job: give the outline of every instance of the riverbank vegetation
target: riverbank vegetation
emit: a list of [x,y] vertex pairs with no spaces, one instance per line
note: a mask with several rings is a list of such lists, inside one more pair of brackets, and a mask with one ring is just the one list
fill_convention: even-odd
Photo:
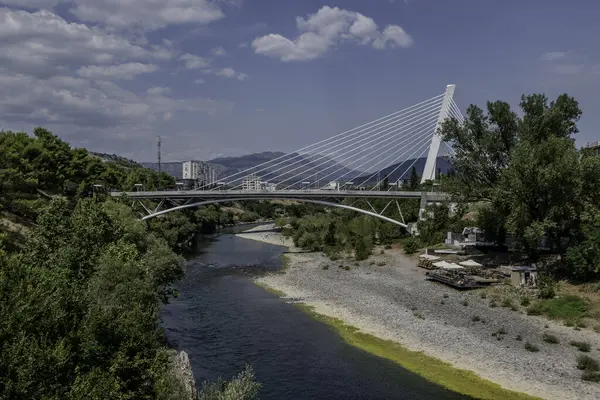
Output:
[[[437,384],[455,392],[479,399],[506,399],[523,400],[536,398],[528,395],[504,389],[501,386],[479,377],[473,372],[456,368],[435,358],[428,356],[423,353],[409,350],[395,342],[381,339],[369,334],[362,332],[351,326],[344,324],[343,321],[314,312],[312,307],[302,304],[297,304],[297,306],[313,316],[317,320],[331,327],[347,343],[370,353],[391,361],[423,377],[429,381]],[[579,363],[583,366],[594,365],[586,360]]]
[[[173,178],[135,165],[128,166],[106,163],[82,149],[74,149],[44,128],[36,128],[32,137],[24,133],[0,132],[0,315],[0,398],[55,399],[182,399],[187,393],[183,382],[178,379],[158,316],[161,305],[177,294],[170,285],[184,274],[182,259],[177,253],[184,251],[195,231],[210,230],[224,220],[217,208],[198,209],[194,214],[173,213],[150,224],[140,221],[138,212],[124,202],[112,200],[103,194],[106,189],[130,190],[137,182],[151,190],[175,184]],[[203,399],[252,398],[259,386],[253,382],[252,370],[248,370],[230,383],[221,381],[206,385],[199,397]]]

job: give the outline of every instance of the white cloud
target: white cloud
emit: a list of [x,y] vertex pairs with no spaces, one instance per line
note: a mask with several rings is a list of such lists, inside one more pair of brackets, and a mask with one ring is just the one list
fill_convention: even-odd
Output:
[[184,61],[184,65],[186,69],[200,69],[203,73],[208,74],[229,78],[233,78],[241,81],[246,79],[249,76],[245,73],[235,71],[232,67],[213,68],[211,67],[212,61],[211,59],[198,56],[187,53],[180,56],[180,60]]
[[[153,125],[171,120],[178,113],[205,113],[211,115],[231,112],[233,104],[229,102],[196,97],[188,98],[176,98],[168,88],[156,86],[140,93],[125,89],[114,82],[123,79],[136,79],[141,74],[153,72],[160,68],[160,62],[173,58],[176,52],[170,42],[151,43],[142,36],[124,36],[116,32],[110,33],[102,28],[79,23],[70,22],[50,11],[29,12],[0,7],[0,87],[2,91],[0,98],[0,114],[5,128],[29,125],[59,126],[62,135],[74,132],[88,135],[86,140],[93,140],[95,134],[101,134],[105,141],[109,134],[114,138],[126,138],[130,140],[129,135],[153,135]],[[129,5],[132,0],[121,0]],[[195,58],[187,61],[197,62]]]
[[186,53],[179,57],[184,63],[185,68],[190,69],[196,69],[208,67],[210,63],[210,60],[199,56]]
[[541,66],[546,72],[551,74],[553,78],[557,78],[561,77],[569,81],[583,81],[596,80],[600,74],[600,60],[589,59],[590,57],[572,52],[554,51],[556,52],[546,52],[539,56],[539,61],[541,61]]
[[194,83],[197,84],[204,84],[205,82],[205,80],[201,78],[199,78],[195,80]]
[[207,73],[214,74],[214,75],[224,77],[232,79],[236,79],[242,81],[249,77],[248,76],[247,74],[235,71],[233,68],[229,67],[225,68],[222,68],[213,70],[213,69],[206,70],[205,72]]
[[296,17],[296,26],[301,33],[294,41],[279,34],[270,34],[255,39],[252,43],[255,53],[277,58],[285,62],[311,60],[320,57],[338,44],[346,41],[358,43],[364,45],[370,45],[376,49],[384,49],[390,47],[410,47],[414,40],[398,25],[389,25],[381,32],[374,20],[359,13],[334,7],[324,6],[315,13],[310,15],[306,18]]
[[12,6],[16,6],[28,9],[35,9],[40,8],[51,9],[60,3],[64,2],[64,0],[0,0],[0,5]]
[[152,87],[146,90],[149,95],[155,96],[158,95],[166,95],[171,93],[171,89],[167,87],[155,86],[157,87]]
[[165,55],[155,51],[160,48],[145,48],[119,36],[108,34],[96,28],[80,24],[68,22],[50,11],[27,12],[5,8],[0,10],[0,68],[5,68],[23,73],[30,73],[37,76],[49,76],[60,74],[74,66],[91,65],[104,65],[139,59],[164,59]]
[[223,47],[219,46],[220,47],[213,48],[211,51],[212,54],[216,56],[223,56],[227,55],[227,53],[225,49]]
[[134,79],[138,74],[155,72],[158,68],[157,65],[137,63],[127,63],[125,64],[106,66],[85,66],[80,68],[76,71],[79,76],[91,79]]
[[547,52],[542,54],[539,58],[542,61],[554,61],[565,58],[567,54],[566,52],[558,51],[556,52]]
[[149,31],[159,29],[171,25],[184,24],[188,23],[205,24],[221,19],[224,15],[217,2],[205,0],[73,0],[74,5],[70,8],[70,12],[77,16],[81,21],[102,24],[113,29],[124,30],[136,30]]

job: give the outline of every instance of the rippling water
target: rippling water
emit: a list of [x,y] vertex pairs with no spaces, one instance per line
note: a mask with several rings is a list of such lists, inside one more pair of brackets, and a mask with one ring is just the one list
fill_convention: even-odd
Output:
[[317,322],[301,311],[252,283],[248,276],[274,270],[281,266],[279,258],[285,248],[239,238],[228,233],[205,239],[201,245],[198,255],[189,260],[187,275],[177,286],[181,296],[164,308],[162,317],[168,338],[177,349],[186,351],[189,355],[197,383],[222,377],[227,379],[243,370],[245,363],[251,364],[263,386],[259,394],[261,399],[341,399],[462,399],[466,398],[428,382],[390,362],[371,355],[346,344],[327,326]]

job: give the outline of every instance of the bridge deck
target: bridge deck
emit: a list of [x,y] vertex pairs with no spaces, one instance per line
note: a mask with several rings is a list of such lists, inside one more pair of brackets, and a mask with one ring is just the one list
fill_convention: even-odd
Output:
[[114,197],[119,197],[125,195],[131,198],[144,199],[218,199],[229,198],[233,199],[240,198],[273,199],[293,199],[312,198],[316,199],[329,198],[378,198],[389,199],[408,198],[421,199],[424,197],[429,201],[442,201],[450,199],[447,193],[429,192],[399,191],[348,191],[326,190],[302,190],[268,191],[228,190],[206,190],[204,191],[145,191],[123,192],[111,192],[110,195]]

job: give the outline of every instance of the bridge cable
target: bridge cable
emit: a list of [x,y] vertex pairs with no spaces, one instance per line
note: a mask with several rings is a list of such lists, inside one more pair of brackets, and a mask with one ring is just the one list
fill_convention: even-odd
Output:
[[[357,148],[356,147],[356,143],[349,143],[343,148],[349,148],[351,149],[335,157],[331,157],[324,162],[321,163],[284,180],[278,183],[282,183],[299,176],[304,173],[320,167],[333,159],[344,166],[335,171],[328,174],[323,178],[331,176],[332,174],[350,166],[363,159],[368,155],[372,155],[378,151],[380,151],[379,148],[373,152],[367,154],[358,159],[354,158],[365,151],[375,147],[379,147],[383,144],[391,140],[392,142],[402,138],[403,136],[398,137],[397,133],[407,128],[416,124],[418,126],[424,123],[419,120],[425,119],[423,117],[411,123],[412,124],[405,125],[400,128],[386,134],[381,137],[372,138]],[[349,159],[353,159],[351,163],[345,164],[334,158],[343,156],[354,151],[356,153],[342,160],[345,162]],[[428,119],[437,118],[436,116],[437,112],[425,117]],[[305,178],[307,179],[312,178],[320,173],[318,170],[317,172]],[[361,148],[370,143],[375,143],[365,149]],[[297,170],[297,168],[287,173]],[[383,138],[388,138],[382,141]],[[349,172],[355,172],[355,170]]]
[[[426,124],[425,128],[421,127],[418,131],[420,133],[415,135],[413,131],[411,136],[407,137],[405,136],[395,137],[391,143],[387,143],[388,140],[385,141],[385,144],[393,145],[382,151],[381,146],[384,142],[378,142],[368,148],[370,149],[376,147],[376,149],[354,160],[350,165],[368,157],[378,157],[380,160],[375,166],[380,164],[382,162],[381,157],[385,154],[403,144],[408,140],[412,139],[416,136],[425,135],[423,134],[429,135],[430,126],[432,122],[437,121],[437,114],[430,117],[430,121],[425,121],[418,124],[417,126],[421,126],[425,123]],[[365,172],[359,170],[374,159],[372,158],[355,167],[351,170],[335,179],[339,180],[351,173],[361,172],[361,174],[365,174]],[[319,179],[324,179],[342,170],[344,168],[338,168],[338,169]],[[395,154],[402,150],[401,146],[400,150],[396,150]],[[431,121],[432,117],[434,121]],[[389,156],[385,158],[386,160]],[[416,130],[415,126],[414,130]]]
[[[346,151],[343,155],[348,153],[353,150],[356,150],[356,145],[363,142],[371,143],[386,137],[390,136],[399,131],[398,129],[392,130],[400,126],[400,131],[415,123],[406,125],[405,123],[411,120],[414,120],[414,116],[407,121],[400,122],[392,124],[392,126],[386,129],[382,129],[383,127],[376,128],[375,131],[370,131],[361,135],[362,139],[344,143],[336,144],[333,148],[342,147],[331,153],[335,154],[345,149],[351,148],[351,151]],[[293,163],[285,165],[276,170],[267,172],[267,176],[270,176],[269,181],[281,177],[281,175],[277,176],[276,173],[287,169],[283,175],[287,174],[287,175],[303,167],[305,165],[301,165],[291,170],[288,169],[292,166],[302,162],[306,163],[306,159],[302,159]],[[314,156],[326,160],[319,164],[315,165],[307,170],[310,171],[336,159],[336,157],[340,157],[340,155],[333,156],[329,153],[327,156],[321,155]],[[433,105],[424,110],[420,113],[428,112],[430,118],[438,113],[439,106]],[[379,137],[373,137],[373,133],[382,134],[382,133],[391,130],[393,131]],[[302,172],[294,176],[284,180],[287,181],[302,174]],[[318,163],[319,159],[315,160],[311,160],[314,164]]]
[[[443,99],[444,93],[414,105],[380,118],[338,134],[332,137],[320,141],[295,151],[294,153],[299,153],[303,151],[311,149],[314,150],[314,147],[323,144],[330,144],[331,141],[344,135],[352,136],[357,132],[350,134],[352,132],[382,121],[390,120],[396,116],[422,106],[436,100]],[[257,168],[285,158],[289,156],[289,154],[284,155],[257,165],[251,168]],[[248,172],[248,170],[244,170],[223,178],[223,180],[229,179],[235,176]],[[347,139],[347,137],[343,137],[337,140]]]

